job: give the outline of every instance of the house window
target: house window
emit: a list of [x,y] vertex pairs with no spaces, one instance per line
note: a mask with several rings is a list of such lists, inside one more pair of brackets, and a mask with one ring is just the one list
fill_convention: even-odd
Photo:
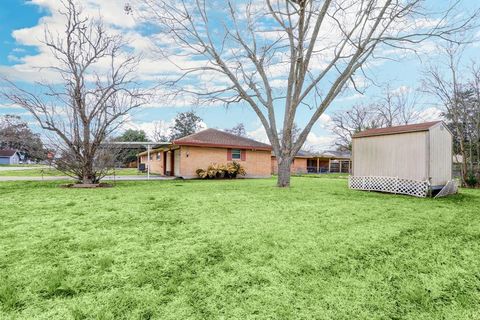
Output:
[[154,155],[150,154],[149,159],[151,162],[153,160],[153,156]]
[[161,158],[161,153],[159,152],[157,153],[156,154],[156,160],[160,160]]
[[241,150],[237,149],[233,149],[231,150],[232,160],[241,160]]

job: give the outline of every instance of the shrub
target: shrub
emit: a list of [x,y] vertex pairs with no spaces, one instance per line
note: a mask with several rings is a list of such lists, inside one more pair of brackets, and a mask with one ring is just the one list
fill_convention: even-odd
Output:
[[209,165],[207,169],[200,168],[196,170],[196,174],[203,179],[221,179],[226,178],[231,179],[235,178],[239,175],[245,176],[246,172],[243,166],[237,162],[233,161],[235,162],[230,162],[226,164],[213,164]]
[[473,172],[469,172],[465,181],[467,187],[471,187],[472,188],[476,187],[479,181],[478,180],[476,176]]

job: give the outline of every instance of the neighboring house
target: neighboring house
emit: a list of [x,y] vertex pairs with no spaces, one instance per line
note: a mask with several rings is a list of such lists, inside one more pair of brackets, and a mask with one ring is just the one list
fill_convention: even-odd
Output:
[[[326,151],[319,153],[311,153],[303,151],[299,151],[293,161],[291,168],[291,173],[295,174],[312,173],[349,173],[351,168],[350,153],[346,152],[332,151]],[[276,174],[278,171],[278,164],[275,156],[272,153],[272,173]]]
[[20,157],[17,151],[8,149],[3,149],[5,150],[0,150],[0,164],[9,165],[14,165],[19,164],[20,160]]
[[247,173],[247,177],[269,177],[271,174],[271,146],[248,138],[238,136],[222,131],[214,129],[207,129],[202,131],[176,140],[171,143],[160,145],[152,150],[143,152],[139,154],[139,161],[140,166],[150,166],[150,172],[161,175],[188,178],[193,178],[197,177],[196,170],[200,168],[205,169],[213,163],[220,164],[225,164],[228,162],[237,161],[244,167]]
[[350,187],[358,189],[410,194],[418,196],[426,196],[426,193],[436,193],[452,181],[452,135],[447,126],[441,121],[367,130],[354,135],[352,141],[352,175],[350,179]]

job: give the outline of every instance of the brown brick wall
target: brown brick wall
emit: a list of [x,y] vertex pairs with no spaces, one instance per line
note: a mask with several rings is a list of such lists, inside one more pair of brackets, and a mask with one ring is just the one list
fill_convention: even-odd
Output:
[[[198,168],[206,169],[211,163],[224,164],[228,163],[227,156],[228,149],[224,148],[212,148],[202,147],[182,146],[180,150],[180,173],[183,178],[193,178],[197,177],[196,172]],[[271,155],[270,151],[258,151],[246,150],[246,160],[244,161],[236,160],[244,166],[247,173],[247,177],[269,177],[271,174],[270,163]]]
[[[307,172],[307,159],[303,158],[295,158],[293,162],[290,170],[292,174],[308,173]],[[271,170],[272,174],[277,174],[278,172],[278,165],[277,161],[275,157],[271,157]]]
[[[157,153],[159,152],[151,152],[152,159],[150,161],[150,173],[163,175],[163,155],[160,151],[160,158],[161,159],[157,160]],[[148,167],[148,162],[147,155],[144,155],[140,157],[140,162],[146,164],[146,167]]]

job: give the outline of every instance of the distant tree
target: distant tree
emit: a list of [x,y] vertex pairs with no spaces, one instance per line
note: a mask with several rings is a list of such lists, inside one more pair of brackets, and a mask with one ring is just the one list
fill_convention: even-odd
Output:
[[167,129],[165,129],[165,127],[161,121],[156,121],[158,122],[154,122],[153,139],[154,141],[159,142],[166,142],[170,140],[170,136],[168,134],[169,128]]
[[[134,148],[121,148],[118,150],[116,160],[127,166],[130,162],[136,161],[138,152],[146,151],[145,147],[136,147]],[[121,135],[113,140],[119,142],[145,142],[149,140],[144,130],[140,130],[129,129],[125,131]]]
[[375,103],[374,110],[377,120],[381,122],[380,126],[385,127],[389,127],[399,125],[406,125],[414,122],[418,120],[417,101],[417,97],[416,92],[407,90],[401,90],[393,91],[388,85],[384,91],[383,95]]
[[174,124],[171,128],[170,140],[175,140],[186,136],[194,133],[201,129],[203,120],[193,111],[184,112],[178,113],[174,120]]
[[225,129],[226,132],[239,136],[244,137],[247,135],[244,124],[242,123],[238,123],[237,125],[230,129]]
[[461,182],[463,186],[474,184],[469,182],[472,176],[476,176],[476,180],[480,181],[480,71],[474,63],[469,69],[465,70],[460,67],[463,55],[464,46],[456,44],[449,44],[438,49],[444,59],[439,63],[428,67],[425,73],[424,86],[425,90],[441,102],[447,122],[454,136],[454,153],[462,155],[462,162],[460,166],[461,176]]
[[13,149],[18,151],[24,159],[33,160],[44,160],[46,157],[46,151],[39,134],[34,133],[28,126],[27,122],[23,121],[18,115],[9,115],[7,114],[0,118],[0,149]]
[[29,91],[6,79],[7,87],[2,95],[6,100],[19,106],[30,112],[42,129],[44,129],[56,151],[55,164],[59,170],[85,184],[97,183],[107,173],[110,160],[109,155],[102,146],[115,131],[122,125],[130,111],[147,102],[145,90],[140,89],[135,79],[135,71],[140,59],[129,53],[128,44],[119,33],[112,35],[108,34],[100,19],[90,19],[83,15],[75,0],[63,0],[63,9],[59,11],[65,22],[64,29],[60,32],[45,31],[44,43],[50,50],[53,62],[49,69],[57,73],[62,82],[58,84],[45,81],[36,84],[36,88],[43,93]]
[[392,90],[390,86],[386,86],[383,91],[382,95],[367,104],[356,104],[348,111],[343,111],[335,113],[332,118],[333,130],[337,138],[335,144],[338,150],[343,151],[351,150],[351,139],[354,134],[364,130],[375,128],[396,126],[397,125],[406,125],[414,122],[418,120],[417,99],[417,94],[415,91],[403,90]]
[[126,129],[120,136],[115,139],[116,140],[120,142],[140,142],[149,141],[147,135],[144,130],[142,130]]
[[340,151],[347,151],[351,150],[351,141],[354,134],[367,129],[382,127],[383,124],[382,120],[375,111],[376,107],[375,105],[368,105],[356,104],[348,111],[336,112],[332,117],[333,128],[332,129],[336,136],[335,144]]

